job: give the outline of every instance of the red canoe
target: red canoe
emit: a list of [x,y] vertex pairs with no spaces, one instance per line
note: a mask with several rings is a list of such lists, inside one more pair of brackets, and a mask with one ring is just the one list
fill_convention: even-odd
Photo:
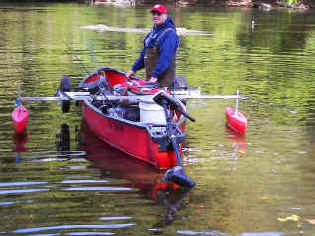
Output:
[[29,115],[28,111],[22,104],[18,106],[17,106],[12,113],[12,118],[14,127],[16,131],[16,132],[21,133],[23,132],[27,124]]
[[[96,136],[103,141],[137,159],[141,160],[154,166],[159,169],[167,169],[172,168],[177,165],[176,155],[169,141],[166,129],[167,129],[164,111],[161,106],[150,100],[144,103],[126,105],[121,103],[113,104],[116,102],[110,101],[98,101],[91,99],[84,101],[82,114],[85,121]],[[108,67],[102,67],[81,82],[80,87],[88,88],[91,93],[95,95],[101,95],[101,94],[126,96],[126,98],[135,97],[139,95],[148,95],[148,98],[161,89],[155,88],[150,88],[144,81],[137,79],[130,79],[126,77],[124,73]],[[176,124],[176,128],[178,135],[178,141],[181,142],[179,150],[181,152],[184,135],[183,131],[184,127],[184,120],[183,116],[177,112],[173,112],[173,120]]]
[[240,133],[240,134],[244,134],[246,132],[247,126],[247,120],[245,116],[240,112],[235,110],[235,109],[230,107],[226,107],[225,113],[226,117],[226,122],[228,127],[234,131]]

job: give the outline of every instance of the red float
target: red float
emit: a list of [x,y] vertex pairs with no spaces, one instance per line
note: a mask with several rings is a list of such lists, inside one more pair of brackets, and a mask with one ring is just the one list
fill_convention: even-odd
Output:
[[13,124],[16,131],[16,132],[21,133],[23,132],[27,125],[28,120],[29,116],[28,110],[21,104],[20,104],[13,110],[12,115]]

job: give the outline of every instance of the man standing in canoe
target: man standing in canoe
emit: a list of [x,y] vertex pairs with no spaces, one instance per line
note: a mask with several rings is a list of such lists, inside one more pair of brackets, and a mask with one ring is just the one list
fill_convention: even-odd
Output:
[[136,74],[137,71],[145,67],[146,75],[146,80],[153,82],[158,82],[161,87],[173,87],[173,82],[175,78],[176,66],[176,52],[179,45],[179,38],[177,34],[176,29],[171,17],[168,16],[168,10],[164,5],[158,4],[153,6],[150,12],[152,13],[153,27],[152,31],[143,39],[144,47],[141,51],[139,58],[135,62],[131,69],[126,75],[129,77]]

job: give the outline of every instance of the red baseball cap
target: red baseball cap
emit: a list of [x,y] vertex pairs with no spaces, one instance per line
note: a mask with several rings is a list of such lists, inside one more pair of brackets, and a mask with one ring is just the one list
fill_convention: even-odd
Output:
[[153,6],[150,12],[155,12],[153,11],[157,12],[162,13],[160,14],[167,13],[168,10],[167,9],[164,5],[160,4],[157,4]]

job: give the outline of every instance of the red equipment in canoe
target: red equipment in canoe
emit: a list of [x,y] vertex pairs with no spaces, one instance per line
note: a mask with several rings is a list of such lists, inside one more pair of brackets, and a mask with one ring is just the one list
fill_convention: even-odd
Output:
[[13,110],[12,115],[13,124],[16,131],[16,132],[21,133],[23,132],[27,124],[29,115],[28,110],[21,104],[20,104]]
[[230,107],[226,107],[225,113],[226,117],[227,126],[232,129],[232,130],[241,134],[243,134],[246,132],[247,126],[247,120],[245,116],[240,112],[235,109]]

